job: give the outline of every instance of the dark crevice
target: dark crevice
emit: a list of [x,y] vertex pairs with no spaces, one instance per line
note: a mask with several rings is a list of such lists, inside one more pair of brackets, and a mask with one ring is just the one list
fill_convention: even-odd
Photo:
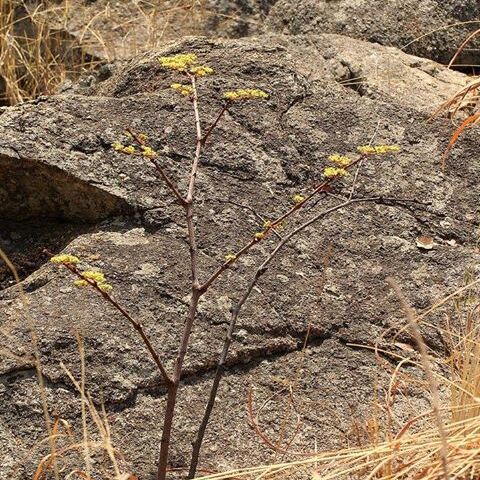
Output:
[[469,76],[480,76],[480,64],[459,64],[455,65],[452,65],[450,68],[455,71],[465,74]]
[[[257,367],[265,359],[273,360],[295,352],[301,351],[304,347],[305,335],[298,332],[295,338],[273,338],[265,343],[250,349],[238,351],[228,359],[225,374],[231,374],[246,373]],[[98,405],[104,405],[107,411],[120,412],[135,405],[138,394],[144,394],[157,398],[166,394],[166,390],[158,375],[138,385],[126,393],[120,400],[110,401],[106,399],[93,399],[94,402],[98,401]],[[192,386],[200,384],[212,378],[216,369],[216,359],[201,365],[192,366],[185,369],[182,378],[183,386]],[[33,364],[29,363],[11,369],[0,375],[0,384],[11,385],[20,380],[29,378],[36,379],[36,370]],[[68,391],[75,395],[79,395],[77,389],[66,379],[52,379],[43,372],[45,387],[53,390],[61,388]],[[308,348],[321,346],[325,341],[334,337],[336,330],[320,335],[311,334],[308,344]]]
[[[49,219],[35,218],[21,222],[0,220],[0,247],[9,258],[17,270],[18,275],[22,280],[39,268],[46,260],[44,249],[54,252],[60,251],[75,238],[91,229],[87,224],[69,223]],[[4,263],[0,261],[0,290],[9,287],[15,283],[13,275]],[[35,286],[30,284],[30,288]]]
[[[133,215],[133,210],[124,200],[73,176],[54,166],[49,166],[21,157],[14,148],[0,155],[0,246],[15,266],[21,279],[25,278],[40,267],[46,260],[44,248],[55,253],[60,251],[76,237],[93,229],[100,221],[119,215]],[[12,285],[14,281],[12,273],[4,262],[0,260],[0,290]]]

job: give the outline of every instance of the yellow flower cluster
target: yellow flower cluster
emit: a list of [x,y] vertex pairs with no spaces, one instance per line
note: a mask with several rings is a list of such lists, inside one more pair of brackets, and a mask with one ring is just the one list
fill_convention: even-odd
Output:
[[224,99],[231,101],[236,101],[256,99],[266,99],[270,96],[265,92],[259,89],[239,89],[234,91],[228,91],[223,94]]
[[189,96],[193,94],[193,88],[192,86],[179,83],[173,83],[172,85],[171,83],[171,88],[177,91],[182,95],[185,96]]
[[143,156],[149,158],[154,158],[157,156],[157,152],[151,148],[152,147],[142,145],[141,147]]
[[255,239],[258,241],[264,239],[266,234],[264,233],[266,232],[259,232],[255,233]]
[[194,54],[177,54],[172,56],[160,57],[159,61],[160,61],[161,66],[177,71],[184,72],[190,67],[195,64],[197,60],[197,56]]
[[381,145],[373,146],[368,145],[364,146],[360,146],[356,148],[360,153],[365,154],[383,154],[393,152],[398,152],[400,149],[400,147],[395,145]]
[[302,203],[305,199],[304,195],[296,194],[292,197],[292,199],[295,204],[299,204]]
[[344,168],[350,165],[351,161],[351,160],[348,156],[338,155],[340,154],[336,154],[328,157],[328,160],[336,164],[340,167]]
[[131,145],[127,146],[125,146],[122,144],[118,142],[111,144],[115,151],[122,152],[127,154],[131,154],[135,153],[135,147]]
[[134,154],[135,152],[136,151],[134,146],[130,145],[125,147],[124,147],[122,151],[127,154]]
[[326,167],[323,173],[326,178],[342,177],[348,175],[348,173],[344,168],[330,167]]
[[265,220],[263,224],[263,227],[266,229],[268,229],[272,227],[272,222],[269,220]]
[[198,77],[202,77],[208,75],[214,74],[214,70],[210,67],[202,65],[197,65],[199,66],[194,66],[190,68],[189,72]]
[[227,263],[236,260],[237,256],[236,255],[232,253],[228,253],[224,258]]
[[57,264],[76,264],[80,262],[79,258],[75,256],[66,254],[59,254],[61,255],[56,255],[52,257],[51,256],[50,262]]
[[78,287],[85,287],[91,285],[87,280],[91,280],[95,282],[97,287],[104,292],[109,292],[114,288],[109,284],[107,283],[105,277],[103,273],[99,271],[86,271],[82,273],[83,279],[79,279],[74,282],[74,285]]
[[197,77],[201,77],[213,74],[214,70],[210,67],[205,65],[196,65],[197,61],[197,56],[194,54],[188,53],[184,53],[166,57],[162,57],[159,59],[160,63],[163,67],[167,68],[181,72],[188,72],[193,75]]

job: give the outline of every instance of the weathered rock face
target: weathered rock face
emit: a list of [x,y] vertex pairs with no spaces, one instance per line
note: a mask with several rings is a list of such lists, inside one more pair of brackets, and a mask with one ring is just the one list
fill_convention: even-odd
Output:
[[[408,53],[430,58],[442,63],[448,63],[458,48],[470,33],[479,27],[480,5],[476,0],[428,0],[420,2],[416,0],[397,1],[367,0],[302,0],[295,2],[288,0],[279,0],[272,9],[267,21],[267,27],[282,33],[305,34],[337,33],[403,49]],[[459,60],[460,64],[479,65],[478,42],[472,42]]]
[[[202,278],[259,230],[259,219],[244,204],[269,219],[286,210],[294,193],[307,191],[319,181],[329,153],[354,153],[357,145],[370,142],[400,144],[402,153],[365,162],[357,182],[358,194],[417,200],[393,205],[363,204],[327,217],[287,247],[259,284],[241,316],[229,364],[200,463],[206,468],[221,469],[273,460],[275,456],[248,427],[246,405],[248,387],[254,382],[256,405],[300,376],[297,389],[304,425],[296,438],[293,449],[307,451],[341,445],[350,426],[352,409],[368,412],[374,381],[389,375],[378,368],[373,354],[349,344],[371,344],[390,326],[394,331],[404,324],[397,300],[384,282],[388,275],[397,278],[415,308],[423,309],[446,290],[459,284],[466,269],[478,264],[478,142],[474,133],[465,135],[443,172],[438,161],[451,130],[440,121],[425,122],[433,110],[465,83],[466,77],[400,51],[332,35],[290,37],[270,36],[232,41],[213,41],[191,38],[122,64],[108,80],[70,95],[59,95],[6,110],[0,117],[0,191],[2,217],[82,223],[83,230],[57,243],[92,267],[102,269],[115,287],[115,295],[144,325],[171,370],[188,302],[188,249],[182,215],[149,164],[139,157],[119,155],[110,146],[128,126],[147,134],[169,172],[184,190],[193,149],[194,127],[190,103],[168,88],[176,77],[158,66],[157,56],[192,50],[218,73],[201,81],[202,117],[207,125],[219,110],[222,90],[243,86],[261,88],[272,94],[267,103],[233,106],[208,144],[198,179],[197,224]],[[79,377],[80,362],[75,333],[80,333],[85,343],[88,390],[97,403],[104,402],[111,423],[114,442],[124,455],[126,467],[144,479],[153,478],[165,392],[131,327],[92,292],[74,288],[70,275],[45,263],[23,282],[28,302],[11,287],[0,293],[0,352],[10,352],[0,360],[0,448],[5,443],[7,459],[0,467],[2,477],[28,479],[45,451],[43,445],[31,450],[46,435],[31,356],[29,320],[37,332],[50,412],[69,421],[80,439],[80,398],[59,362]],[[188,462],[189,446],[204,405],[233,302],[237,301],[256,266],[275,245],[274,236],[261,244],[215,285],[202,302],[186,364],[185,379],[175,427],[172,466],[182,467]],[[421,234],[434,237],[437,246],[431,251],[418,250],[415,240]],[[265,431],[274,436],[278,410],[266,412]],[[339,201],[332,197],[313,208],[310,215]],[[307,330],[311,334],[306,355],[300,354]],[[431,332],[426,340],[438,347],[438,338]],[[320,301],[318,286],[325,275],[326,283]],[[70,471],[80,455],[65,461]],[[23,447],[12,453],[8,448],[15,441]],[[334,255],[325,266],[330,248]],[[422,398],[411,400],[419,407]]]

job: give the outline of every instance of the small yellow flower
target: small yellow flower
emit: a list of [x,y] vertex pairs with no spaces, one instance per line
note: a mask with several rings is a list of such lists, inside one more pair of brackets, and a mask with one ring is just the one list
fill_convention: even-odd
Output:
[[383,145],[371,146],[367,145],[365,146],[361,146],[357,147],[357,149],[360,153],[365,154],[383,154],[392,152],[396,152],[400,151],[400,147],[395,145]]
[[267,221],[264,221],[263,225],[264,229],[270,229],[272,226],[272,222],[269,220],[265,220]]
[[292,199],[294,203],[298,204],[302,203],[305,199],[304,195],[296,194],[294,195],[293,195]]
[[106,283],[100,283],[102,284],[98,284],[98,288],[103,292],[105,292],[107,293],[113,290],[113,288],[110,284]]
[[74,285],[78,287],[82,287],[93,286],[88,280],[95,282],[95,286],[103,292],[109,292],[114,288],[110,284],[106,283],[105,277],[103,273],[99,271],[85,271],[81,273],[84,278],[74,281]]
[[341,167],[344,168],[350,165],[351,161],[351,160],[348,156],[344,156],[336,154],[328,157],[328,158],[331,162],[335,163]]
[[98,283],[102,283],[105,282],[105,277],[103,273],[99,271],[84,271],[86,272],[82,272],[82,276],[86,279],[89,279],[94,281]]
[[142,142],[146,142],[148,139],[147,135],[143,133],[139,133],[141,134],[138,134],[138,139]]
[[123,153],[130,154],[134,154],[135,152],[136,151],[134,146],[131,145],[124,147],[122,150]]
[[231,101],[236,101],[256,99],[265,99],[270,98],[268,94],[262,90],[258,89],[240,89],[233,91],[228,91],[223,94],[224,99]]
[[143,156],[149,158],[154,158],[157,156],[157,152],[152,149],[151,147],[147,146],[141,146]]
[[326,167],[323,173],[326,178],[329,178],[340,177],[348,175],[348,173],[345,169],[341,168],[333,167]]
[[124,147],[125,149],[124,145],[118,142],[114,142],[111,146],[113,147],[115,151],[123,151]]
[[265,232],[258,232],[256,233],[255,234],[255,238],[257,241],[261,240],[265,238]]
[[159,62],[163,67],[183,72],[196,63],[198,57],[194,54],[177,54],[172,56],[160,57]]
[[236,255],[232,253],[228,253],[224,258],[227,263],[236,260],[237,256]]
[[179,83],[172,83],[170,87],[175,90],[178,91],[181,95],[185,96],[189,96],[193,94],[193,88],[191,85],[187,85]]
[[76,264],[80,262],[79,258],[75,256],[66,254],[59,254],[61,255],[57,255],[50,258],[50,262],[57,264]]
[[200,65],[199,66],[195,66],[191,67],[189,71],[193,74],[199,77],[204,77],[202,76],[210,75],[214,73],[214,71],[211,67]]

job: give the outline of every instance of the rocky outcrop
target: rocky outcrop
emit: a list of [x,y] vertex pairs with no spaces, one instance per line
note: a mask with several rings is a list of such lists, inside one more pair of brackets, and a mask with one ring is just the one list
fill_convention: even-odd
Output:
[[[304,424],[294,443],[295,451],[341,445],[351,424],[351,409],[368,410],[374,381],[383,378],[373,354],[351,344],[372,344],[388,327],[395,331],[405,324],[398,302],[385,283],[387,276],[397,277],[414,307],[422,310],[446,290],[461,283],[465,270],[478,264],[478,139],[467,133],[442,172],[439,159],[451,129],[441,121],[426,122],[433,110],[465,83],[467,77],[395,49],[328,34],[296,37],[271,36],[225,41],[190,38],[120,64],[111,78],[87,88],[7,109],[0,117],[0,189],[1,214],[11,220],[30,217],[55,223],[81,222],[84,229],[56,246],[81,257],[86,264],[103,270],[114,287],[116,297],[143,322],[170,370],[188,302],[188,250],[182,216],[150,165],[139,157],[117,154],[109,144],[122,139],[126,126],[148,135],[166,168],[184,190],[193,147],[194,126],[189,102],[171,91],[172,74],[159,67],[157,56],[192,50],[218,73],[201,82],[201,110],[206,123],[215,117],[223,90],[243,86],[265,89],[272,97],[265,103],[233,106],[208,145],[199,176],[197,225],[203,277],[222,261],[224,254],[241,246],[259,227],[259,219],[244,205],[269,218],[289,207],[293,193],[305,192],[320,179],[329,153],[355,153],[356,146],[370,141],[400,145],[401,153],[366,161],[357,181],[358,194],[404,198],[407,202],[359,205],[325,218],[288,246],[259,284],[241,316],[229,365],[200,464],[207,468],[219,469],[274,460],[274,455],[249,428],[246,413],[247,392],[253,382],[255,399],[260,403],[300,376],[298,392]],[[0,350],[9,353],[0,359],[0,445],[16,440],[24,449],[23,457],[0,465],[1,476],[29,479],[46,446],[38,442],[45,437],[40,398],[31,359],[30,320],[37,333],[50,412],[67,420],[81,437],[79,397],[60,362],[79,379],[80,365],[76,333],[85,340],[88,391],[99,405],[103,401],[111,423],[114,442],[121,449],[127,467],[143,479],[152,478],[165,395],[154,366],[149,362],[132,329],[93,293],[73,287],[71,276],[45,263],[23,281],[28,303],[12,286],[0,292]],[[173,467],[185,465],[232,307],[255,268],[275,244],[273,236],[240,261],[204,298],[188,356],[174,444]],[[434,238],[433,250],[419,250],[415,240],[422,234]],[[269,409],[264,427],[272,435],[277,410]],[[439,338],[431,331],[426,338],[432,347],[440,348]],[[312,209],[311,214],[338,201],[332,197]],[[68,457],[65,468],[74,469],[75,459]],[[300,353],[308,331],[310,347]],[[324,276],[326,282],[321,297],[317,289]],[[420,396],[412,399],[413,405],[423,404]],[[333,425],[332,408],[339,414]],[[352,178],[343,187],[348,192]]]
[[[480,6],[476,0],[428,0],[420,2],[416,0],[397,1],[365,0],[302,0],[295,2],[288,0],[279,0],[272,9],[267,21],[267,27],[278,32],[296,34],[306,34],[337,33],[386,45],[398,47],[406,52],[436,60],[447,64],[468,35],[479,27]],[[478,41],[470,44],[457,63],[471,66],[479,64]]]

